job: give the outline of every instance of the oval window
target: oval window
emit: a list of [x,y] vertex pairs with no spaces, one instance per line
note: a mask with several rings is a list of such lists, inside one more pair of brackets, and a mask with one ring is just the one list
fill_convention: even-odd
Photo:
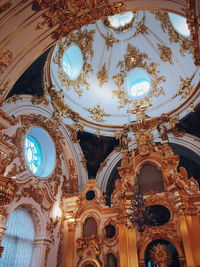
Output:
[[189,37],[190,35],[190,31],[188,27],[187,21],[185,17],[172,13],[168,13],[170,20],[173,26],[178,33],[185,37]]
[[66,74],[70,80],[75,80],[79,76],[81,71],[83,67],[83,56],[81,51],[79,47],[78,46],[73,44],[74,45],[70,45],[65,51],[63,55],[62,64],[63,69]]
[[133,16],[133,12],[129,11],[124,13],[111,16],[108,17],[108,20],[110,24],[111,27],[112,25],[112,27],[117,29],[118,28],[123,27],[130,23],[133,19],[134,15]]
[[24,153],[26,162],[28,166],[32,173],[40,177],[46,177],[50,175],[54,169],[55,167],[56,155],[54,143],[49,135],[44,129],[40,128],[31,128],[28,133],[25,137],[24,144]]
[[149,93],[151,85],[151,80],[149,75],[146,70],[145,70],[141,68],[135,68],[129,72],[126,78],[126,85],[128,97],[134,99],[139,99],[144,97]]

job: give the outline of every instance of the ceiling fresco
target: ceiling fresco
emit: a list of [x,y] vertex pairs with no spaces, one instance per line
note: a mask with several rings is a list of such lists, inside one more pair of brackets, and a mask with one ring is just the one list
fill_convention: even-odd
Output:
[[[163,113],[173,113],[178,107],[182,106],[182,111],[177,114],[182,118],[188,113],[184,106],[195,92],[199,81],[200,69],[194,65],[193,60],[190,41],[188,37],[182,35],[176,31],[172,24],[172,20],[166,12],[134,11],[131,20],[119,27],[112,26],[108,18],[100,20],[93,24],[83,27],[78,31],[73,31],[69,35],[58,42],[52,55],[51,64],[51,81],[57,90],[62,90],[64,94],[64,100],[71,109],[75,111],[87,122],[93,124],[97,124],[103,127],[117,127],[122,125],[131,121],[135,121],[138,109],[142,110],[150,117],[154,117],[159,116]],[[78,58],[77,54],[70,54],[69,51],[80,49],[81,54]],[[138,91],[138,83],[142,84],[142,90]],[[79,70],[74,77],[74,68]],[[96,132],[92,129],[87,128],[87,131]]]

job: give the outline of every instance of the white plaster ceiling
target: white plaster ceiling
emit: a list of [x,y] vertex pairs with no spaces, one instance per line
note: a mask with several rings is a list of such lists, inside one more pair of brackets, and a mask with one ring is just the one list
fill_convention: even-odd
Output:
[[[167,25],[163,26],[160,20],[156,18],[154,13],[147,11],[138,11],[137,16],[129,29],[123,32],[118,32],[106,26],[102,19],[94,24],[83,27],[78,31],[71,32],[72,34],[58,42],[52,55],[51,66],[50,70],[52,83],[58,90],[63,90],[65,101],[70,108],[80,114],[82,118],[92,125],[99,125],[103,127],[117,126],[121,126],[126,123],[136,120],[135,110],[137,105],[148,105],[151,101],[151,106],[147,107],[146,114],[151,117],[159,116],[163,113],[172,113],[177,107],[185,104],[195,90],[199,81],[200,73],[200,69],[194,65],[193,60],[192,53],[186,49],[181,50],[181,44],[188,39],[181,37],[173,28],[171,22],[167,19]],[[148,72],[151,79],[151,89],[149,94],[139,101],[133,100],[123,103],[114,92],[122,93],[126,99],[127,97],[125,87],[127,86],[126,81],[121,87],[116,85],[115,80],[113,76],[120,74],[125,77],[132,68],[127,68],[128,64],[133,68],[142,66]],[[66,74],[64,76],[65,82],[61,82],[59,75],[59,71],[63,72],[59,66],[58,61],[62,62],[62,58],[59,58],[71,43],[79,46],[85,55],[83,65],[90,64],[92,69],[85,77],[85,82],[79,78],[75,81],[70,82]],[[100,87],[100,82],[97,77],[99,72],[104,64],[107,70],[108,80]],[[133,48],[127,59],[129,62],[131,57],[134,64],[124,63],[124,56],[127,52],[128,45]],[[167,51],[171,51],[171,60],[167,60],[163,52],[160,51],[159,47],[167,47]],[[112,35],[115,40],[112,45],[107,46],[105,36]],[[88,41],[84,32],[94,31],[93,37]],[[170,32],[175,35],[175,41],[171,39]],[[157,92],[153,86],[153,82],[157,82]],[[99,111],[105,113],[104,116],[98,116]],[[93,53],[87,49],[89,46],[90,42]],[[151,72],[151,67],[155,64],[154,71]],[[118,62],[122,62],[121,67],[121,72]],[[78,93],[76,89],[77,85],[79,86]],[[86,81],[89,87],[85,86]],[[188,83],[188,78],[192,78]],[[97,108],[95,113],[95,107]]]

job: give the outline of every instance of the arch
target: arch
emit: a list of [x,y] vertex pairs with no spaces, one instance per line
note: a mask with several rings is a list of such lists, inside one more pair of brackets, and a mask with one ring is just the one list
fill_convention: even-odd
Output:
[[[35,224],[33,220],[32,215],[24,207],[20,206],[11,213],[7,222],[7,228],[4,234],[2,242],[4,249],[3,255],[0,261],[0,266],[30,266],[32,259],[34,242],[35,238]],[[12,252],[15,251],[15,253]]]
[[86,267],[85,264],[89,263],[94,264],[94,267],[101,267],[101,265],[97,259],[92,258],[88,257],[88,258],[81,260],[77,267]]
[[109,251],[106,255],[105,267],[118,267],[118,259],[114,253],[110,252]]
[[92,217],[87,217],[87,218],[83,224],[83,236],[84,238],[91,237],[93,235],[97,235],[98,233],[97,224],[96,220]]

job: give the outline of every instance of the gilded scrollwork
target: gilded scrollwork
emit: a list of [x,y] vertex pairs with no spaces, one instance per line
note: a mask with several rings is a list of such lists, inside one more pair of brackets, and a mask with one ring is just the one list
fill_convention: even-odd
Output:
[[165,62],[170,62],[168,63],[173,64],[172,53],[171,48],[164,45],[157,44],[160,54],[160,59]]
[[90,23],[94,23],[95,21],[108,16],[123,12],[125,8],[125,4],[121,2],[113,3],[109,3],[108,0],[96,1],[88,0],[90,1],[76,1],[72,0],[68,1],[62,0],[58,1],[34,0],[33,3],[33,9],[38,10],[43,10],[47,8],[49,9],[43,13],[43,21],[38,23],[38,29],[41,29],[46,23],[50,28],[59,25],[54,31],[52,35],[53,39],[59,39],[68,35],[72,31],[76,29],[80,29],[84,25],[86,25]]
[[191,53],[192,51],[192,45],[190,40],[186,38],[185,38],[177,32],[175,30],[172,24],[171,23],[167,12],[163,11],[156,11],[152,13],[154,13],[156,20],[159,20],[161,24],[161,26],[164,32],[167,32],[169,36],[169,41],[172,43],[178,43],[180,46],[180,52],[184,57],[185,52]]
[[101,122],[106,121],[102,118],[104,117],[108,117],[111,115],[107,113],[99,106],[101,105],[97,104],[97,106],[92,108],[84,108],[91,114],[93,115],[89,116],[91,119],[97,122]]
[[180,96],[182,98],[186,98],[193,92],[194,88],[191,83],[192,83],[193,77],[194,79],[194,74],[190,77],[188,77],[184,79],[185,78],[180,77],[180,85],[181,83],[179,90],[178,88],[176,95],[174,96]]
[[159,73],[160,72],[157,68],[158,64],[154,62],[149,62],[150,59],[148,55],[145,53],[140,52],[138,48],[134,47],[130,42],[127,46],[127,50],[124,56],[124,60],[118,62],[116,67],[120,69],[120,73],[117,74],[113,76],[114,81],[116,86],[117,86],[117,89],[113,90],[113,94],[117,96],[119,101],[119,108],[123,107],[128,103],[134,103],[134,101],[128,99],[125,90],[124,85],[124,81],[125,77],[129,71],[136,67],[141,67],[145,69],[150,74],[152,78],[151,85],[152,87],[150,93],[143,99],[147,101],[153,97],[151,96],[160,96],[161,94],[165,94],[163,87],[158,85],[162,82],[166,82],[166,77],[164,76],[160,76]]
[[106,83],[108,82],[108,72],[106,66],[106,64],[104,63],[101,68],[97,73],[97,78],[99,82],[100,87],[101,87]]
[[115,38],[112,32],[109,33],[109,32],[105,35],[106,34],[102,34],[102,36],[105,40],[105,44],[107,49],[108,50],[113,47],[114,42],[115,43],[118,43],[119,41],[119,40]]
[[0,52],[0,73],[1,75],[10,64],[11,64],[12,60],[13,57],[12,52],[7,49],[1,49]]

